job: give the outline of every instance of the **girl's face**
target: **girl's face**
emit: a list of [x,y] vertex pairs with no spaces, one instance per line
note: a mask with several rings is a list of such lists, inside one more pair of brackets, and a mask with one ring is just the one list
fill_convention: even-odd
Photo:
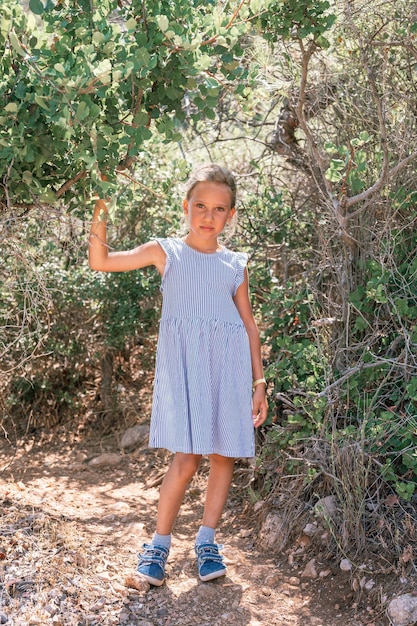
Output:
[[183,203],[184,213],[188,218],[191,236],[201,238],[207,241],[212,240],[216,240],[235,213],[235,208],[231,206],[231,200],[232,196],[231,191],[228,186],[222,183],[210,182],[206,181],[197,183],[192,190],[189,199],[185,199]]

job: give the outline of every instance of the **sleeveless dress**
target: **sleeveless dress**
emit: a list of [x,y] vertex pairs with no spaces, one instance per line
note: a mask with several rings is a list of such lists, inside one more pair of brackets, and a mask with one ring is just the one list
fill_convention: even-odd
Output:
[[213,453],[228,457],[254,457],[254,430],[252,416],[252,369],[249,342],[245,327],[233,300],[236,290],[243,281],[248,255],[223,248],[215,253],[204,253],[196,251],[179,238],[156,239],[166,253],[166,262],[161,284],[163,301],[157,348],[154,390],[149,445],[153,448],[165,448],[171,451],[207,455]]

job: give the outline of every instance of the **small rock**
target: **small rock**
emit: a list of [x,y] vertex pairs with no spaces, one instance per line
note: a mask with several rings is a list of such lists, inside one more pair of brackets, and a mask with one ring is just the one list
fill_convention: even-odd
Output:
[[309,537],[313,537],[317,532],[318,528],[316,524],[309,523],[304,527],[303,532],[303,533]]
[[242,565],[244,562],[244,558],[240,551],[230,546],[225,546],[223,552],[224,559],[227,565]]
[[80,472],[85,472],[87,469],[86,465],[85,465],[82,463],[73,463],[68,466],[68,468],[70,471],[75,473]]
[[76,552],[74,555],[74,561],[77,566],[83,568],[88,566],[89,561],[85,554],[84,554],[80,552]]
[[8,616],[6,614],[2,613],[0,615],[0,624],[6,624],[8,621]]
[[329,517],[333,519],[337,516],[337,511],[336,500],[334,496],[326,496],[317,502],[314,508],[314,512],[319,516],[324,518]]
[[106,599],[105,597],[101,597],[90,609],[90,610],[95,612],[99,611],[104,607],[106,603]]
[[417,621],[417,596],[410,594],[404,594],[393,599],[388,606],[388,613],[394,626],[413,626]]
[[343,571],[351,571],[352,569],[352,565],[350,561],[351,560],[344,558],[346,559],[342,559],[340,563],[340,569]]
[[123,435],[120,444],[123,449],[130,448],[144,441],[148,436],[149,430],[149,426],[146,424],[139,424],[127,429]]
[[311,544],[312,540],[311,537],[303,533],[298,539],[297,544],[303,549],[307,547]]
[[104,467],[109,466],[113,467],[119,465],[122,461],[122,457],[115,453],[104,453],[90,460],[89,465],[95,467]]
[[275,571],[268,574],[265,579],[265,584],[272,588],[274,588],[278,586],[278,585],[282,580],[282,576],[280,572],[279,571]]
[[264,583],[267,575],[270,571],[270,568],[266,567],[264,566],[266,565],[255,565],[255,563],[251,569],[250,576],[251,580],[257,581],[258,584]]
[[308,578],[313,579],[317,578],[316,561],[316,559],[312,558],[306,565],[301,575],[302,578]]
[[54,606],[50,604],[49,604],[43,608],[52,618],[55,615],[58,609]]
[[321,571],[320,570],[319,576],[320,578],[324,578],[330,575],[331,574],[331,570],[330,569],[326,569]]
[[119,511],[123,513],[128,513],[130,510],[130,506],[125,502],[117,502],[113,504],[112,503],[111,508],[112,510]]
[[196,591],[198,596],[202,599],[211,599],[216,596],[217,596],[218,591],[215,585],[204,585],[204,584],[198,586]]
[[268,549],[272,549],[272,548],[278,552],[283,550],[287,535],[285,531],[285,523],[282,517],[278,514],[269,512],[262,526],[260,534],[260,542],[264,548]]
[[143,578],[138,574],[132,573],[125,576],[125,585],[126,587],[135,589],[141,592],[146,593],[149,591],[150,587],[149,583]]
[[375,582],[373,579],[371,579],[367,581],[366,580],[363,586],[365,590],[369,592],[370,591],[373,589],[376,583]]

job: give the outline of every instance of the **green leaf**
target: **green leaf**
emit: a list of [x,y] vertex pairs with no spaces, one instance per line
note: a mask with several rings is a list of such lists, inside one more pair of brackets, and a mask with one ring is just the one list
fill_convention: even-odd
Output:
[[65,74],[65,68],[63,64],[61,63],[57,63],[55,64],[54,65],[54,69],[58,72],[62,74]]
[[206,70],[211,67],[212,63],[212,60],[210,56],[206,54],[202,54],[195,64],[196,68],[200,70]]
[[142,47],[142,48],[137,49],[135,55],[135,59],[139,66],[144,67],[148,67],[150,59],[150,56],[148,51],[146,48]]
[[27,56],[27,53],[22,47],[19,40],[13,30],[12,29],[9,33],[9,40],[12,47],[19,55],[24,57]]
[[137,22],[135,18],[133,16],[126,21],[125,26],[127,30],[135,30],[137,26]]
[[18,107],[17,103],[13,102],[9,102],[4,108],[4,110],[9,112],[12,113],[17,113],[18,111]]
[[326,171],[325,176],[328,181],[336,183],[339,182],[342,178],[342,176],[340,172],[334,169],[330,168]]
[[161,31],[165,33],[168,29],[169,25],[169,21],[168,19],[165,15],[161,15],[157,17],[157,22],[159,27]]
[[49,111],[49,108],[44,99],[46,97],[36,94],[35,93],[34,98],[35,103],[45,110]]
[[76,119],[80,121],[86,118],[89,114],[89,109],[86,103],[86,102],[83,101],[79,103],[79,104],[76,111]]
[[34,14],[39,15],[40,15],[44,12],[45,8],[41,0],[30,0],[29,3],[29,8]]
[[105,37],[103,33],[99,31],[95,31],[93,34],[92,39],[93,42],[98,46],[102,44],[105,40]]

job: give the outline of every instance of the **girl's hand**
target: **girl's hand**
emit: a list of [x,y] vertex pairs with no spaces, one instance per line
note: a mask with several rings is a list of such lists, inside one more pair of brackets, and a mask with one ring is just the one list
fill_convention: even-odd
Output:
[[264,423],[267,417],[268,407],[264,385],[261,384],[256,386],[253,394],[252,407],[252,415],[253,419],[254,427],[257,428]]

